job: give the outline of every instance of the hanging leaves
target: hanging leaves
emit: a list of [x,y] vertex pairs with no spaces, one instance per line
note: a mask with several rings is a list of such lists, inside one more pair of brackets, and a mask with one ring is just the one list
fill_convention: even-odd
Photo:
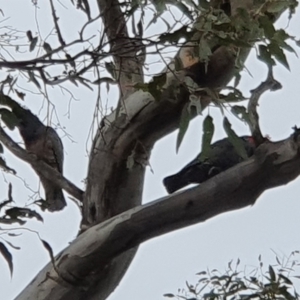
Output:
[[15,175],[16,173],[16,171],[8,166],[6,162],[3,157],[0,156],[0,169],[1,167],[4,171],[9,172],[10,172]]
[[4,123],[10,130],[14,130],[14,128],[18,125],[19,121],[17,117],[16,117],[14,113],[13,114],[10,110],[3,108],[1,110],[0,108],[0,113],[1,119]]
[[148,83],[144,84],[138,83],[133,86],[137,89],[140,89],[146,92],[149,92],[154,98],[154,99],[158,101],[160,98],[162,92],[162,88],[165,84],[167,79],[166,73],[164,73],[157,76],[154,76],[152,80]]
[[25,218],[35,218],[39,221],[42,221],[43,223],[43,219],[40,214],[37,213],[37,212],[27,208],[18,207],[14,207],[6,210],[5,215],[11,218],[12,219]]
[[259,45],[259,52],[258,59],[259,59],[264,62],[270,67],[275,65],[275,62],[272,57],[271,53],[268,48],[267,46],[263,45]]
[[177,136],[176,147],[176,152],[178,152],[180,146],[187,131],[191,117],[190,115],[189,108],[188,110],[189,103],[186,103],[182,110],[179,126],[179,131]]
[[13,261],[11,253],[10,253],[5,245],[1,242],[0,243],[0,252],[5,260],[6,260],[7,264],[8,264],[11,276],[12,276],[13,272]]
[[55,265],[55,260],[52,248],[49,243],[44,240],[41,239],[41,241],[43,245],[48,252],[50,256],[52,264],[53,264],[54,267]]
[[231,142],[234,147],[236,151],[243,159],[247,159],[248,157],[247,153],[241,140],[239,136],[235,133],[231,127],[231,125],[227,118],[225,117],[223,122],[223,126],[230,142]]
[[41,89],[41,87],[38,81],[35,76],[33,71],[28,71],[28,73],[30,81],[31,81],[39,88],[37,89]]
[[211,143],[215,128],[213,123],[213,119],[209,114],[205,119],[203,123],[203,128],[202,141],[201,152],[199,158],[200,161],[203,161],[208,157],[211,150]]
[[247,107],[241,106],[236,105],[231,108],[231,112],[238,118],[248,124],[250,124],[250,120],[249,115],[246,108]]
[[276,31],[274,26],[270,18],[265,15],[258,18],[258,20],[260,25],[263,29],[265,37],[269,39],[272,39]]
[[35,48],[37,44],[38,40],[38,37],[34,37],[30,42],[30,46],[29,49],[31,53]]
[[48,55],[49,53],[49,57],[51,60],[51,56],[52,48],[50,44],[46,42],[44,42],[43,47],[43,48]]
[[105,62],[105,66],[106,70],[112,77],[112,78],[117,79],[117,75],[115,67],[115,64],[112,62]]
[[275,58],[278,62],[279,62],[289,70],[290,70],[290,68],[285,54],[282,48],[278,46],[278,43],[272,41],[269,45],[268,47],[270,52]]
[[30,43],[33,39],[32,32],[29,30],[26,32],[27,37]]

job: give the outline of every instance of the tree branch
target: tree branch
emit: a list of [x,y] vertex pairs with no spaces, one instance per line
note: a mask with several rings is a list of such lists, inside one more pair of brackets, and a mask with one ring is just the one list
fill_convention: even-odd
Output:
[[259,116],[257,110],[258,102],[260,98],[264,92],[269,90],[271,91],[275,91],[281,88],[282,88],[281,84],[273,78],[272,68],[270,67],[266,81],[262,82],[259,86],[251,91],[251,96],[248,103],[249,124],[251,133],[255,140],[257,145],[258,145],[262,144],[265,140],[265,139],[261,132],[259,122]]
[[242,208],[254,204],[259,196],[267,189],[286,184],[296,178],[300,173],[300,158],[299,154],[300,146],[299,136],[294,134],[289,138],[283,141],[274,143],[266,142],[257,149],[254,156],[246,161],[214,177],[197,187],[162,198],[145,205],[134,208],[89,229],[81,235],[64,251],[56,258],[56,266],[60,275],[58,275],[50,263],[44,269],[16,299],[58,299],[62,300],[71,299],[79,300],[86,299],[86,290],[94,290],[99,282],[98,273],[103,273],[110,261],[115,257],[149,239],[181,228],[205,221],[222,213]]
[[66,191],[75,198],[83,202],[83,196],[84,192],[64,177],[58,171],[51,167],[46,163],[42,161],[37,159],[37,158],[34,154],[30,154],[19,146],[6,134],[4,130],[0,126],[0,140],[6,148],[10,150],[14,155],[30,164],[48,179],[52,180],[53,182]]
[[56,16],[56,12],[54,7],[53,0],[50,0],[50,4],[52,13],[53,20],[55,27],[58,37],[59,41],[62,47],[63,46],[65,45],[65,43],[62,36],[58,23],[58,19],[60,19]]
[[133,84],[136,83],[141,83],[144,81],[143,74],[143,63],[137,54],[144,46],[141,39],[130,39],[124,15],[121,9],[121,6],[118,0],[97,0],[98,5],[105,28],[105,32],[107,35],[112,51],[115,64],[118,71],[117,75],[120,87],[121,97],[123,100],[134,91]]

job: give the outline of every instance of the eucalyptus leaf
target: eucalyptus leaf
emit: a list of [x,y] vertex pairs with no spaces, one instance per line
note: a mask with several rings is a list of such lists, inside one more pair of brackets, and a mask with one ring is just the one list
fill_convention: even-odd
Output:
[[17,117],[16,117],[14,113],[13,113],[9,110],[1,107],[0,112],[1,119],[4,123],[10,130],[14,130],[14,128],[18,125],[19,121]]
[[3,257],[6,261],[9,267],[11,275],[12,277],[13,269],[13,261],[11,253],[10,253],[5,245],[1,242],[0,243],[0,253],[1,253]]
[[287,8],[288,6],[288,1],[269,1],[267,5],[267,11],[270,13],[277,13],[281,12]]
[[179,131],[177,136],[176,147],[176,151],[177,153],[182,142],[188,128],[191,116],[190,115],[188,107],[189,103],[186,103],[182,110],[179,127]]
[[227,118],[225,117],[223,122],[223,126],[230,142],[231,142],[234,147],[236,151],[243,159],[247,159],[248,157],[247,153],[241,140],[239,136],[235,133],[231,127],[231,125]]
[[31,53],[35,48],[38,41],[38,37],[34,37],[30,42],[30,46],[29,49]]
[[271,42],[268,47],[270,52],[275,58],[276,60],[282,64],[289,70],[290,70],[290,68],[285,54],[282,48],[280,48],[276,42]]
[[8,166],[6,162],[3,158],[3,157],[0,156],[0,168],[1,168],[5,171],[13,173],[15,176],[16,172],[16,171]]
[[241,120],[247,123],[248,124],[250,124],[250,120],[249,115],[246,108],[244,106],[240,106],[236,105],[232,107],[231,110],[232,113]]
[[272,58],[272,56],[270,52],[268,47],[264,45],[259,45],[259,54],[258,59],[259,59],[264,62],[270,67],[275,65],[275,62]]
[[274,26],[272,22],[268,16],[260,16],[258,20],[261,27],[263,28],[266,38],[271,39],[272,39],[276,31]]
[[201,152],[199,158],[200,161],[203,161],[208,157],[211,150],[211,143],[215,128],[213,122],[213,118],[209,115],[208,115],[203,122],[203,128],[202,141]]
[[54,254],[52,248],[49,243],[44,240],[41,239],[41,241],[43,245],[48,252],[50,256],[52,264],[55,266],[55,261]]

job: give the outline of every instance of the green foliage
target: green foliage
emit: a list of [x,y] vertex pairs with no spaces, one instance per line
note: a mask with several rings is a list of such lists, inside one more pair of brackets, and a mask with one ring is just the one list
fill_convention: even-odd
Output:
[[164,73],[157,76],[154,76],[152,81],[146,84],[137,83],[134,87],[141,90],[149,92],[154,98],[155,100],[159,100],[162,92],[162,87],[165,85],[167,77],[166,78],[166,73]]
[[274,65],[276,60],[283,65],[289,70],[289,65],[285,54],[285,50],[296,53],[294,49],[287,43],[287,40],[296,40],[291,36],[283,29],[275,29],[271,15],[275,15],[279,12],[285,9],[289,8],[290,14],[294,13],[295,9],[299,2],[292,0],[287,0],[285,1],[265,1],[265,14],[258,17],[257,19],[259,27],[262,29],[262,33],[259,37],[258,42],[259,40],[259,53],[258,58],[269,66]]
[[52,264],[53,264],[54,268],[56,268],[55,264],[55,260],[54,255],[52,248],[49,243],[44,240],[40,239],[42,243],[42,244],[44,247],[48,252],[50,256]]
[[228,138],[234,147],[236,151],[243,159],[247,159],[248,157],[247,153],[241,140],[239,136],[232,130],[231,125],[227,118],[225,116],[223,123],[224,128]]
[[8,166],[5,160],[1,155],[0,157],[0,168],[7,172],[11,172],[12,174],[16,174],[16,171]]
[[240,106],[236,105],[232,107],[231,110],[232,113],[241,120],[248,124],[250,123],[249,114],[247,111],[247,110],[244,106]]
[[[282,28],[278,29],[274,28],[274,21],[279,13],[286,9],[290,9],[290,14],[294,13],[295,8],[298,4],[296,0],[274,1],[261,1],[261,4],[256,6],[258,10],[237,9],[235,16],[228,16],[223,10],[211,7],[211,3],[207,1],[200,1],[199,6],[194,6],[189,3],[191,10],[195,11],[195,21],[193,25],[189,24],[184,24],[179,28],[172,31],[172,26],[168,26],[169,30],[158,37],[159,43],[166,45],[166,43],[180,46],[179,41],[193,41],[194,53],[198,57],[201,62],[205,62],[206,66],[209,64],[210,57],[219,46],[226,46],[237,49],[249,48],[254,46],[258,47],[258,59],[267,65],[269,70],[278,62],[289,70],[289,65],[286,55],[286,51],[296,53],[288,41],[297,41]],[[190,89],[190,85],[185,82],[189,88],[190,96],[190,104],[183,109],[180,121],[179,132],[177,139],[176,149],[178,150],[186,132],[191,118],[190,108],[194,106],[200,115],[202,111],[200,98],[196,89]],[[233,102],[245,100],[241,92],[235,88],[235,90],[219,100],[216,91],[206,91],[207,94],[212,97],[214,104],[218,106],[222,111],[226,107],[228,102]],[[138,83],[135,88],[139,88],[149,91],[156,99],[160,98],[162,85],[166,82],[159,77],[154,77],[153,81],[142,86]],[[243,157],[247,157],[239,139],[232,129],[227,119],[224,122],[224,127],[227,134],[237,151]],[[232,110],[233,114],[248,124],[250,123],[247,110],[241,106],[235,106]],[[154,6],[158,13],[156,16],[161,15],[166,8],[166,1],[165,0],[155,1]],[[240,77],[239,71],[243,68],[243,64],[237,58],[236,65],[237,72],[235,86],[238,84]],[[207,136],[203,133],[202,141],[206,141],[203,147],[207,150]],[[175,59],[177,65],[175,70],[180,70],[183,66]],[[184,12],[185,6],[180,9],[187,17],[192,16]],[[175,4],[172,0],[170,3]],[[201,17],[197,17],[200,13]]]
[[205,9],[209,9],[210,5],[210,3],[206,0],[199,0],[199,4],[201,8]]
[[2,256],[6,261],[9,267],[11,275],[12,277],[13,269],[13,261],[11,253],[10,253],[4,243],[0,242],[0,252]]
[[221,95],[220,96],[220,97],[224,103],[226,103],[239,102],[247,99],[242,93],[241,91],[235,88],[231,87],[227,87],[228,90],[233,90],[226,95],[225,96]]
[[7,109],[1,108],[0,111],[0,117],[1,119],[4,123],[10,130],[14,130],[14,128],[18,125],[19,121],[17,117],[11,111]]
[[270,52],[268,47],[264,45],[259,45],[258,48],[259,52],[258,59],[264,62],[269,67],[271,67],[275,65],[275,62],[272,56],[271,52]]
[[204,119],[203,124],[202,144],[202,146],[201,153],[199,157],[200,162],[201,161],[204,161],[209,155],[211,149],[210,145],[211,145],[212,138],[214,133],[214,129],[213,118],[209,115]]
[[[181,115],[180,119],[178,137],[177,135],[176,151],[178,152],[180,146],[187,131],[189,124],[189,123],[193,116],[202,114],[202,110],[201,101],[200,97],[192,94],[189,98],[190,101],[184,105]],[[211,137],[210,140],[207,135],[213,134],[214,128],[213,129],[212,119],[209,115],[205,120],[204,123],[203,134],[207,136],[203,137],[204,140],[205,138],[205,145],[203,145],[206,150],[207,146],[207,138],[211,141]],[[207,154],[207,152],[204,153]]]
[[[158,18],[161,18],[168,27],[168,28],[172,28],[168,25],[168,21],[163,18],[162,16],[168,9],[167,4],[176,7],[185,16],[190,20],[194,20],[194,13],[193,8],[197,10],[198,6],[197,1],[191,0],[180,0],[182,1],[174,0],[152,0],[150,1],[153,6],[154,6],[154,10],[151,6],[151,8],[154,12],[153,17],[150,21],[147,27],[157,22]],[[147,1],[139,0],[133,0],[135,1],[131,1],[131,6],[127,12],[124,14],[128,15],[132,15],[134,12],[142,7],[143,9],[150,3],[146,0]]]
[[39,82],[36,78],[35,73],[31,71],[28,71],[28,74],[30,81],[34,83],[39,90],[41,89],[41,86]]
[[186,283],[187,289],[179,289],[179,296],[172,293],[165,294],[164,297],[191,300],[277,300],[296,300],[300,299],[298,294],[291,279],[299,278],[299,276],[292,276],[296,267],[299,267],[299,262],[293,258],[300,253],[294,250],[287,259],[281,260],[276,256],[277,265],[273,266],[269,265],[266,271],[264,270],[260,255],[259,258],[259,267],[251,269],[252,270],[246,273],[249,268],[244,267],[241,271],[239,258],[235,265],[230,261],[225,272],[220,273],[218,270],[206,271],[202,271],[196,274],[199,276],[196,286]]
[[30,42],[30,46],[29,49],[31,53],[35,48],[37,44],[38,40],[38,37],[34,37]]
[[[11,207],[14,201],[12,194],[12,186],[13,185],[9,184],[8,189],[8,200],[3,200],[5,201],[0,202],[0,210],[1,214],[0,221],[1,224],[10,225],[8,224],[18,223],[19,225],[23,225],[27,222],[22,219],[35,218],[39,221],[43,221],[42,217],[36,212],[32,210],[27,208],[15,207]],[[18,251],[20,248],[12,244],[7,238],[10,237],[14,237],[18,235],[9,232],[2,229],[0,233],[0,254],[4,259],[7,263],[12,277],[13,271],[13,259],[12,255],[9,250],[10,247]],[[7,208],[3,214],[1,210]]]
[[164,44],[167,43],[178,45],[178,41],[183,38],[183,39],[190,40],[194,34],[195,33],[187,29],[190,28],[186,25],[183,25],[182,27],[175,31],[170,33],[167,33],[160,35],[159,40],[159,42]]
[[187,103],[182,110],[179,126],[179,131],[177,136],[176,147],[176,151],[178,152],[180,146],[183,140],[185,134],[188,128],[191,117],[189,109],[188,110],[189,104]]
[[[45,42],[44,41],[43,48],[47,54],[51,54],[52,50],[53,52],[51,45],[49,43]],[[51,58],[51,55],[48,56]]]
[[21,218],[35,218],[39,221],[43,221],[43,218],[37,212],[27,208],[17,207],[12,207],[14,208],[7,209],[5,213],[7,217],[8,217],[12,220],[15,220]]
[[115,66],[116,65],[112,62],[105,62],[105,68],[107,72],[111,75],[113,79],[118,79],[117,76]]

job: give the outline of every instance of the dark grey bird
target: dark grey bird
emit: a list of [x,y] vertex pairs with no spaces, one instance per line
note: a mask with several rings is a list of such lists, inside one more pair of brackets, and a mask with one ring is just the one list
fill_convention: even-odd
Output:
[[[27,151],[36,155],[38,159],[40,159],[59,172],[63,174],[63,162],[64,158],[62,141],[54,129],[48,126],[46,126],[29,110],[24,108],[16,102],[11,105],[13,114],[17,117],[18,121],[17,126],[24,141],[25,145]],[[44,177],[44,175],[35,169],[35,171],[38,175],[45,191],[46,206],[49,211],[60,211],[67,205],[61,188],[57,186],[54,182]]]
[[[211,149],[209,153],[209,157],[202,161],[199,158],[200,154],[180,171],[173,175],[164,178],[163,183],[167,189],[168,193],[172,193],[190,184],[195,183],[201,183],[218,174],[232,167],[242,161],[244,160],[237,152],[233,145],[228,138],[225,138],[216,142],[211,145]],[[249,136],[242,136],[241,140],[246,151],[248,157],[252,156],[256,147],[253,137]]]

